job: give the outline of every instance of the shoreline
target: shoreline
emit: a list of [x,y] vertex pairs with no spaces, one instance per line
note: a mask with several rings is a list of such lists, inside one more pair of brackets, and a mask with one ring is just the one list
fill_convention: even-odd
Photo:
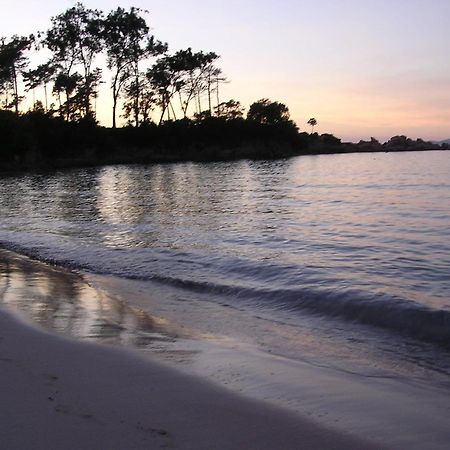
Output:
[[[95,276],[86,276],[30,259],[6,250],[0,250],[2,305],[0,309],[0,380],[6,404],[14,404],[15,413],[4,412],[2,435],[9,435],[11,449],[28,447],[14,444],[17,417],[23,415],[25,423],[43,417],[48,422],[26,428],[34,441],[36,429],[58,423],[58,429],[83,427],[87,435],[105,431],[109,426],[117,434],[116,426],[132,440],[142,436],[140,426],[151,409],[150,438],[157,447],[162,435],[153,430],[164,430],[176,437],[175,448],[318,448],[414,448],[445,449],[450,433],[445,421],[445,411],[450,404],[447,391],[438,392],[432,387],[411,384],[411,380],[380,375],[353,373],[269,354],[248,343],[208,338],[193,322],[177,322],[176,317],[164,313],[165,308],[171,309],[174,304],[161,302],[161,308],[143,308],[119,278],[109,284]],[[27,324],[33,314],[40,324],[65,336],[52,335]],[[54,376],[59,380],[68,379],[63,396],[56,407],[54,391],[62,392],[61,387],[56,387]],[[124,417],[133,417],[134,425],[123,425],[109,410],[121,411]],[[218,423],[208,436],[201,435],[212,416]],[[22,323],[3,311],[5,305],[14,311],[21,310]],[[66,337],[78,333],[94,343],[78,342]],[[33,385],[33,404],[27,406],[27,385]],[[102,435],[103,441],[91,448],[102,448],[110,437]],[[183,411],[190,407],[193,423]],[[42,448],[52,448],[50,440],[42,443]],[[122,347],[116,348],[94,342],[110,343]],[[116,448],[141,448],[138,441],[135,445]],[[111,320],[106,320],[101,311],[107,311]],[[72,449],[64,440],[58,445]],[[229,436],[218,441],[214,436]],[[215,311],[208,306],[206,315]],[[245,411],[244,416],[237,415],[236,411]],[[103,419],[93,421],[88,415]],[[138,287],[144,296],[150,294]],[[191,330],[200,332],[194,338]],[[68,439],[64,433],[57,439]],[[133,401],[140,411],[134,411]]]
[[438,143],[421,139],[414,140],[402,135],[394,136],[383,144],[372,137],[369,141],[343,142],[333,134],[301,131],[291,120],[269,123],[246,119],[226,119],[222,117],[210,117],[205,120],[184,119],[166,122],[160,125],[152,123],[137,128],[129,126],[117,128],[107,128],[90,121],[70,122],[36,111],[20,116],[7,111],[0,111],[0,124],[8,133],[0,144],[0,173],[17,173],[29,171],[48,171],[81,167],[97,167],[109,165],[199,162],[204,163],[224,161],[255,160],[274,160],[306,155],[427,151],[442,151],[450,149],[450,144],[444,141]]
[[[308,151],[292,151],[290,145],[279,144],[286,149],[277,155],[266,152],[256,155],[257,145],[253,144],[231,147],[224,150],[222,155],[216,156],[209,156],[191,154],[181,157],[170,155],[159,149],[155,152],[153,148],[131,148],[114,153],[107,159],[99,160],[94,156],[65,159],[54,159],[50,161],[41,161],[34,156],[30,156],[30,160],[24,163],[0,165],[0,175],[10,176],[39,173],[51,173],[55,171],[88,168],[97,168],[113,166],[130,165],[184,164],[189,163],[224,163],[248,160],[253,161],[278,160],[309,156],[356,154],[367,154],[433,152],[445,152],[450,150],[449,148],[411,149],[394,149],[388,150],[382,149],[360,150],[353,148],[358,145],[353,143],[342,144],[343,148],[325,148]],[[81,155],[86,154],[97,153],[91,148],[79,150]],[[128,156],[135,151],[135,157]],[[209,150],[214,151],[216,147],[212,146]],[[270,143],[264,147],[270,147]]]
[[300,449],[344,449],[375,448],[369,443],[325,428],[309,420],[263,403],[238,396],[202,380],[179,372],[120,349],[74,341],[47,333],[29,326],[1,308],[0,313],[0,388],[3,407],[0,414],[0,433],[3,445],[10,450],[30,448],[31,442],[34,449],[62,448],[67,450],[83,448],[87,450],[100,448],[117,449],[170,448],[193,449]]

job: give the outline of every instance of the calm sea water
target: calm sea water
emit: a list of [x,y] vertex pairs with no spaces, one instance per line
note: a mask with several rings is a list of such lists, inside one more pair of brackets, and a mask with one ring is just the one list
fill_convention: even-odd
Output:
[[[374,333],[395,353],[404,338],[447,352],[450,345],[450,152],[391,153],[306,156],[280,161],[246,161],[204,164],[192,163],[145,166],[124,166],[74,170],[48,174],[3,177],[0,181],[0,245],[40,260],[80,270],[149,282],[179,290],[191,298],[200,298],[274,318],[279,323],[304,323],[305,316],[327,320],[328,329],[345,338],[357,329],[359,334]],[[448,363],[439,358],[440,370],[449,370]]]

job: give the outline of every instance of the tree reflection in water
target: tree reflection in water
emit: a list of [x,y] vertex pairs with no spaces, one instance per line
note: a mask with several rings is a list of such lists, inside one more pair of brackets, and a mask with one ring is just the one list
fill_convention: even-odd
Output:
[[120,300],[109,296],[104,292],[89,285],[82,276],[69,271],[54,268],[4,250],[0,250],[0,304],[24,316],[48,330],[61,334],[98,342],[142,348],[173,341],[175,337],[158,319],[141,310],[132,308]]

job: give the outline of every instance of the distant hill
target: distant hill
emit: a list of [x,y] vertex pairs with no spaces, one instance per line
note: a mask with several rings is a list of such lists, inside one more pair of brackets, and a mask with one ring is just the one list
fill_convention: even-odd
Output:
[[447,139],[440,141],[432,141],[435,143],[440,145],[443,144],[450,144],[450,138],[448,139]]

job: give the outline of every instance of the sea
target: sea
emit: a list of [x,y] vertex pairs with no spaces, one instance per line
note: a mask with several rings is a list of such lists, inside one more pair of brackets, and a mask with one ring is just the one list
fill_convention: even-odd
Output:
[[[85,339],[110,341],[184,359],[198,360],[199,347],[191,343],[207,340],[232,347],[241,345],[289,361],[300,361],[373,377],[387,375],[450,390],[450,151],[429,151],[298,156],[290,159],[201,163],[193,162],[146,165],[123,165],[4,176],[0,179],[0,247],[86,278],[91,286],[108,293],[109,302],[115,296],[120,307],[105,306],[105,299],[50,308],[48,300],[33,306],[13,305],[29,311],[32,319],[58,332],[71,333]],[[52,294],[62,300],[67,293]],[[3,276],[9,270],[2,264]],[[205,362],[201,370],[209,371]]]

